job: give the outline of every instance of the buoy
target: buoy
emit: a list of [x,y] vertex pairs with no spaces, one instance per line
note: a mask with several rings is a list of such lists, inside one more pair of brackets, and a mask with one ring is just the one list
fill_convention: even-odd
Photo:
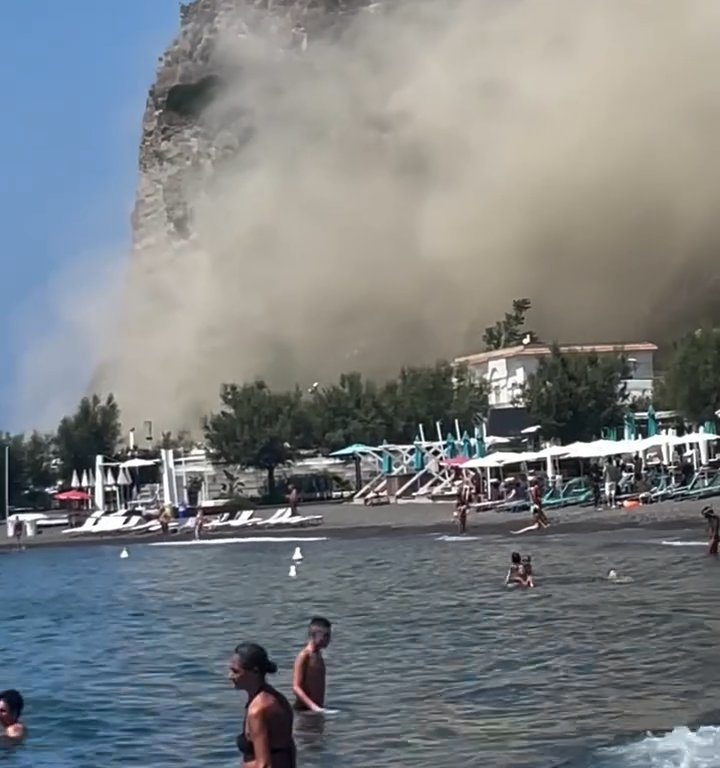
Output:
[[607,577],[609,581],[610,580],[616,580],[617,578],[617,572],[613,569],[611,569],[608,573]]
[[289,574],[288,574],[290,578],[296,578],[297,574],[296,566],[294,564],[292,565],[291,565],[289,570]]
[[303,560],[303,557],[300,546],[297,546],[293,554],[292,559],[293,561],[298,562]]
[[123,548],[120,554],[120,558],[123,559],[125,559],[129,557],[129,553],[127,549],[128,548]]

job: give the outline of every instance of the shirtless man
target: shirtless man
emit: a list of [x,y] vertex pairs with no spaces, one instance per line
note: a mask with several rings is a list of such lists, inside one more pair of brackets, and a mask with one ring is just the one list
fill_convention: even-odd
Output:
[[701,513],[706,520],[709,534],[709,545],[708,554],[716,556],[718,555],[718,546],[720,543],[720,518],[709,505],[703,508]]
[[309,639],[307,644],[298,655],[295,662],[293,674],[293,691],[296,697],[294,706],[296,710],[303,711],[322,712],[325,704],[326,670],[321,651],[329,645],[331,638],[331,623],[323,617],[313,617],[310,622],[308,635]]

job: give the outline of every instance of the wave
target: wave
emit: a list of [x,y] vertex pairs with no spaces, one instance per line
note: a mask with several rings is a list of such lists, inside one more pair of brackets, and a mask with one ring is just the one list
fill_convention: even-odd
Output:
[[312,542],[327,541],[329,537],[277,537],[263,536],[261,537],[233,537],[218,539],[207,539],[179,541],[154,542],[150,542],[148,546],[198,546],[221,545],[243,543],[276,543],[299,542]]
[[664,540],[660,543],[664,546],[685,547],[703,547],[708,546],[708,541],[693,541],[671,540]]
[[682,726],[660,735],[649,734],[640,740],[619,746],[601,748],[593,752],[589,760],[565,764],[562,768],[718,768],[720,752],[720,728],[715,726],[701,726],[695,730]]
[[443,535],[435,537],[437,541],[448,542],[457,542],[476,541],[481,539],[482,537],[478,536],[464,535]]

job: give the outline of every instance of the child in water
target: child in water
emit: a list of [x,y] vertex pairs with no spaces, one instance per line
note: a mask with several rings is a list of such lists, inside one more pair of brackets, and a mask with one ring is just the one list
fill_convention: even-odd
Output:
[[707,522],[709,537],[709,545],[708,554],[716,556],[718,555],[718,546],[720,543],[720,519],[714,511],[712,507],[707,506],[703,508],[701,513]]
[[323,617],[313,617],[310,622],[308,634],[308,642],[298,655],[295,662],[293,674],[293,691],[296,697],[294,705],[296,710],[301,711],[322,712],[325,704],[326,671],[322,651],[329,645],[331,638],[331,623]]

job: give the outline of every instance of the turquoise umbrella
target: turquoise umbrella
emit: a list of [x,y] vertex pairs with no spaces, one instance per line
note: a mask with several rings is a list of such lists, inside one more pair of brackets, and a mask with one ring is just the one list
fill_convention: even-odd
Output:
[[423,470],[425,465],[425,458],[424,453],[421,442],[417,439],[414,444],[413,465],[415,472],[419,472]]
[[461,448],[462,455],[467,459],[471,458],[471,452],[472,454],[471,446],[471,442],[468,433],[464,432],[462,437]]
[[658,424],[654,407],[651,404],[647,412],[647,418],[648,422],[647,435],[649,437],[655,437],[658,433]]
[[448,433],[446,440],[445,447],[445,452],[446,458],[453,458],[457,455],[456,444],[454,439],[452,435]]
[[382,472],[387,475],[391,474],[393,470],[393,464],[392,457],[388,450],[387,445],[388,445],[386,439],[383,443],[383,452],[381,466]]
[[636,430],[635,417],[632,412],[629,411],[625,413],[624,420],[624,435],[625,439],[632,440],[636,438]]
[[483,458],[486,454],[485,444],[483,439],[478,437],[475,442],[475,458]]

